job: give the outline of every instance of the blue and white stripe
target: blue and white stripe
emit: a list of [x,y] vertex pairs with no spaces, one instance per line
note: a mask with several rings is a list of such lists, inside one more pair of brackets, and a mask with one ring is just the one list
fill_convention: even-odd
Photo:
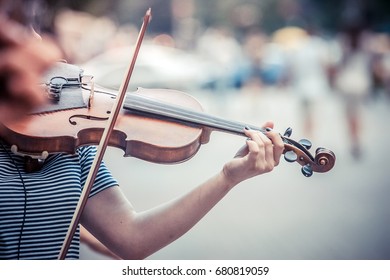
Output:
[[[0,259],[57,259],[63,242],[91,165],[96,152],[96,147],[80,147],[75,155],[62,154],[50,155],[41,170],[31,173],[25,173],[23,166],[24,162],[23,158],[12,154],[0,147]],[[103,163],[100,168],[95,182],[90,194],[90,197],[107,188],[118,184]],[[79,259],[79,229],[73,238],[66,259]]]

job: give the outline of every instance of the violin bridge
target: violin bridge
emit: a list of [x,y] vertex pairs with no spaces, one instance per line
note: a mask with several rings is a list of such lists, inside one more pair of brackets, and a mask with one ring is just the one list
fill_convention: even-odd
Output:
[[91,83],[90,92],[88,100],[88,108],[89,110],[92,106],[94,95],[94,82],[92,78],[90,82]]
[[90,85],[90,87],[89,89],[90,93],[88,99],[87,108],[89,109],[92,107],[94,95],[94,83],[93,76],[91,75],[83,75],[81,78],[81,84],[84,85]]

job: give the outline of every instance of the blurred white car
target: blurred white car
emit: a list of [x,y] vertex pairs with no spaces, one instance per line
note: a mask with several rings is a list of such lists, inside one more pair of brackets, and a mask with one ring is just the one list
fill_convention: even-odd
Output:
[[[139,87],[150,88],[167,88],[181,90],[197,89],[212,86],[219,78],[221,71],[218,66],[210,62],[200,58],[199,56],[176,49],[159,45],[143,44],[140,49],[133,73],[130,82],[128,90],[133,91]],[[93,75],[95,83],[101,86],[117,90],[120,86],[125,73],[133,55],[133,47],[123,47],[109,50],[93,58],[82,66],[85,75]]]

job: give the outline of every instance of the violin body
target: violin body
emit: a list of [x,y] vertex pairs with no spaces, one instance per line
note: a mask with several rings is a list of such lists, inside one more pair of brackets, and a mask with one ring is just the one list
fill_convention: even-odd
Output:
[[[17,152],[34,157],[38,157],[45,151],[50,154],[55,153],[75,153],[77,148],[84,145],[98,145],[110,113],[115,97],[111,94],[95,92],[91,107],[39,113],[29,115],[22,119],[2,124],[1,136],[8,144],[17,146]],[[190,126],[161,119],[157,119],[131,113],[123,109],[119,115],[109,140],[109,145],[124,150],[124,156],[131,156],[157,163],[174,163],[181,162],[190,158],[197,152],[201,145],[207,142],[210,134],[209,130],[198,127]],[[136,92],[128,94],[145,96],[194,110],[202,111],[201,105],[193,97],[174,90],[150,90],[140,89]],[[82,88],[84,100],[88,100],[90,92]]]

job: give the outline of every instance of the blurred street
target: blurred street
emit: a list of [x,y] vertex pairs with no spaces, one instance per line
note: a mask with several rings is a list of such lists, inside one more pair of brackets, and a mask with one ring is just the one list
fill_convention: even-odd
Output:
[[[149,259],[361,259],[390,259],[390,205],[388,201],[390,194],[388,161],[390,157],[390,149],[388,143],[389,131],[390,103],[385,100],[368,101],[362,109],[362,154],[358,160],[351,155],[345,119],[340,100],[335,94],[317,103],[314,119],[315,127],[312,137],[306,137],[313,142],[312,154],[317,147],[326,147],[336,154],[336,165],[329,173],[316,173],[309,179],[302,175],[298,164],[283,161],[272,173],[248,180],[237,187],[198,224],[187,234],[177,241],[153,255]],[[119,180],[123,190],[138,211],[150,208],[184,193],[214,174],[229,160],[245,141],[240,137],[214,132],[209,144],[202,146],[194,158],[182,164],[174,165],[159,165],[132,158],[122,158],[122,151],[111,148],[106,155],[105,161]],[[269,88],[252,92],[234,91],[213,97],[212,92],[198,92],[192,93],[203,105],[207,112],[231,119],[260,125],[266,120],[275,120],[275,130],[283,132],[290,125],[293,129],[292,138],[298,140],[303,137],[302,118],[297,100],[288,89]],[[106,259],[83,246],[81,252],[81,259]]]

